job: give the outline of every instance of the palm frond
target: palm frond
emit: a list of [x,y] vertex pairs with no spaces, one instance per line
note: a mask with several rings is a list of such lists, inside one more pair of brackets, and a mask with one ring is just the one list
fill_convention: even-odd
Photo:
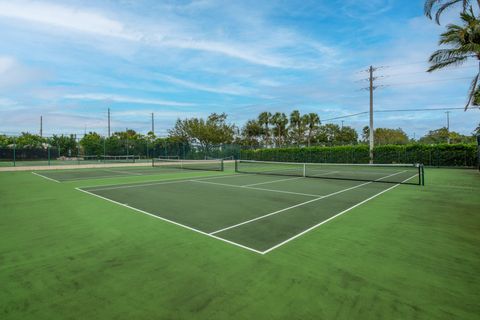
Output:
[[479,80],[479,74],[477,74],[472,81],[469,90],[469,94],[467,103],[465,106],[465,111],[466,111],[472,102],[473,99],[477,88],[478,78]]
[[441,4],[437,11],[435,16],[435,20],[437,24],[440,24],[440,17],[445,10],[455,4],[461,1],[463,2],[464,12],[469,1],[467,0],[451,0],[447,2],[442,4]]
[[439,57],[432,57],[436,54],[434,53],[431,58],[432,60],[430,61],[432,64],[427,71],[430,72],[450,66],[457,66],[462,64],[470,57],[466,56],[452,56],[444,55],[443,53],[439,53]]
[[432,19],[432,11],[434,4],[439,0],[426,0],[424,6],[424,12],[426,16],[430,19]]

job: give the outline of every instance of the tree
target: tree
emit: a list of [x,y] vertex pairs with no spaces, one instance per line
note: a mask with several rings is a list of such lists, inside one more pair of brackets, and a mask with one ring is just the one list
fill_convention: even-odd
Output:
[[291,134],[292,139],[294,143],[298,146],[299,146],[304,143],[305,138],[306,124],[306,120],[305,118],[301,116],[300,112],[298,110],[294,110],[290,115],[290,127],[289,127]]
[[80,140],[80,144],[83,149],[83,154],[86,155],[96,155],[98,156],[104,154],[104,146],[103,139],[98,133],[94,132],[89,132],[88,134],[84,135],[84,137]]
[[307,145],[310,146],[311,142],[316,130],[317,130],[320,123],[320,119],[317,113],[308,113],[302,117],[303,121],[306,125],[307,129]]
[[317,133],[315,139],[320,143],[326,145],[334,145],[336,142],[340,133],[340,129],[339,125],[335,124],[326,124],[318,127]]
[[428,144],[433,144],[448,143],[449,140],[451,144],[452,143],[474,143],[476,137],[472,136],[466,136],[458,133],[454,131],[450,131],[445,127],[438,129],[429,131],[425,136],[419,139],[419,143]]
[[[401,128],[396,129],[382,128],[376,128],[374,131],[374,145],[395,144],[408,144],[409,142],[408,136],[406,134]],[[369,141],[369,136],[370,130],[368,126],[365,126],[362,131],[362,141],[366,143]]]
[[263,136],[264,129],[258,121],[254,120],[250,120],[243,126],[241,134],[243,138],[239,142],[244,145],[251,146],[256,146],[256,147],[260,146],[260,141],[262,134]]
[[338,143],[342,145],[347,144],[357,144],[358,142],[358,135],[354,128],[347,126],[343,126],[338,133],[338,134],[335,141],[336,141],[337,145]]
[[270,130],[269,125],[271,120],[272,114],[269,112],[263,112],[259,114],[258,119],[259,124],[264,127],[263,128],[264,142],[265,146],[268,146],[270,143]]
[[0,147],[8,147],[10,143],[10,138],[3,134],[0,134]]
[[227,115],[224,113],[221,114],[213,113],[205,120],[201,118],[194,118],[182,120],[178,119],[173,129],[169,130],[169,136],[187,140],[191,142],[198,142],[204,150],[208,152],[211,149],[212,145],[225,144],[232,143],[235,131],[235,126],[226,123]]
[[370,130],[369,126],[364,126],[362,130],[362,142],[367,143],[369,140],[369,136]]
[[22,132],[22,134],[18,137],[15,140],[16,145],[20,147],[41,148],[45,148],[46,150],[48,146],[47,143],[47,139],[44,138],[38,135],[29,133],[27,132]]
[[406,133],[400,128],[396,129],[382,128],[377,128],[374,132],[374,141],[376,145],[395,144],[395,145],[408,144],[409,139]]
[[50,145],[57,148],[58,150],[58,154],[62,156],[73,157],[71,156],[76,156],[78,153],[78,148],[76,139],[75,135],[68,135],[70,136],[63,135],[57,136],[59,135],[53,135],[53,137],[49,139],[49,141]]
[[478,125],[474,130],[473,134],[476,135],[480,135],[480,122]]
[[[468,0],[426,0],[424,6],[424,12],[426,16],[430,19],[432,19],[432,14],[435,10],[435,20],[437,24],[440,24],[440,17],[445,10],[457,4],[462,3],[463,12],[466,12],[470,3],[474,1]],[[480,0],[476,0],[477,4],[480,8]]]
[[[480,22],[475,16],[470,6],[470,10],[466,11],[461,14],[461,18],[463,22],[462,26],[451,24],[447,26],[447,31],[441,34],[439,45],[451,45],[450,49],[441,49],[436,51],[430,56],[429,61],[431,65],[427,72],[430,72],[444,68],[448,66],[457,66],[462,64],[472,57],[480,61]],[[475,93],[480,90],[477,85],[479,77],[479,71],[472,81],[468,96],[468,100],[464,110],[467,110],[470,105],[480,105],[479,95]]]
[[274,126],[273,131],[273,132],[276,137],[276,141],[275,145],[278,146],[282,146],[282,145],[285,141],[285,140],[287,133],[287,129],[288,119],[286,115],[283,113],[277,112],[271,117],[270,122],[270,124]]

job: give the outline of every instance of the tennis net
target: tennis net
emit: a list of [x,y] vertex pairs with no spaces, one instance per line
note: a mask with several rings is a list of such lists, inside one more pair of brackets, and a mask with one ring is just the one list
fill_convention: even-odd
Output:
[[152,167],[159,167],[169,169],[203,170],[208,171],[224,171],[223,159],[207,160],[184,160],[174,159],[154,158],[152,162]]
[[117,163],[115,162],[124,163],[134,163],[136,159],[140,159],[139,158],[138,156],[130,155],[115,155],[117,156],[111,155],[85,155],[80,158],[80,160],[94,162],[100,162]]
[[263,174],[271,175],[294,176],[315,178],[334,179],[364,181],[411,184],[424,185],[424,172],[422,164],[346,164],[304,163],[280,162],[267,161],[238,160],[235,163],[235,171],[240,173]]

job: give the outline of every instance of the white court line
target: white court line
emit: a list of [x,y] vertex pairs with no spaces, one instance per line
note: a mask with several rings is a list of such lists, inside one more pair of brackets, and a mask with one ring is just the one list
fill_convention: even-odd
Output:
[[51,181],[53,181],[57,183],[59,183],[61,182],[52,178],[47,177],[43,175],[39,174],[35,172],[30,172],[35,175]]
[[270,181],[257,183],[250,184],[246,185],[242,185],[242,187],[248,187],[260,185],[274,183],[284,181],[286,181],[300,179],[304,178],[303,175],[302,177],[298,177],[282,179]]
[[[214,234],[218,233],[234,228],[253,222],[258,220],[263,219],[282,212],[295,208],[326,198],[348,191],[358,188],[362,186],[370,184],[376,181],[371,181],[369,182],[363,183],[355,186],[337,191],[314,199],[297,204],[283,209],[260,216],[231,226],[220,229],[210,233],[210,234]],[[402,171],[380,178],[383,179],[405,172],[406,171]],[[381,179],[376,179],[379,180]]]
[[305,196],[314,197],[321,197],[321,195],[315,194],[311,194],[295,192],[279,190],[262,188],[252,187],[241,185],[234,185],[230,184],[218,183],[200,180],[196,179],[198,180],[191,180],[189,181],[194,182],[208,184],[238,188],[244,189],[259,190],[269,192],[292,194]]
[[136,211],[158,219],[168,222],[173,224],[190,230],[210,237],[248,250],[256,253],[263,254],[261,251],[242,245],[232,241],[215,236],[202,231],[182,224],[153,214],[131,206],[115,201],[87,191],[79,188],[74,188],[77,190],[85,193],[119,205]]
[[[233,177],[244,176],[240,174],[233,174],[231,175],[208,176],[204,177],[201,176],[196,179],[194,178],[196,177],[190,178],[166,179],[163,181],[156,182],[144,184],[140,184],[113,186],[106,187],[93,189],[88,191],[93,191],[110,190],[128,188],[143,187],[147,186],[167,184],[176,183],[189,182],[193,180],[195,181],[200,180],[207,180],[220,178],[227,177]],[[94,188],[95,186],[90,187],[86,186],[82,186],[81,188]]]
[[266,254],[279,247],[293,240],[314,229],[328,222],[349,211],[373,199],[382,194],[399,186],[400,184],[405,182],[418,175],[419,174],[415,174],[415,175],[409,178],[404,180],[400,183],[399,183],[376,194],[350,207],[325,220],[311,227],[292,237],[262,252],[262,254]]

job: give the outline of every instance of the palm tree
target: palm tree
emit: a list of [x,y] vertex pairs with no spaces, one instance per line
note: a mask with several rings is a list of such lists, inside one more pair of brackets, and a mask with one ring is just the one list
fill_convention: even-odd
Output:
[[475,127],[474,134],[479,135],[480,135],[480,122],[476,128]]
[[270,124],[274,125],[274,132],[276,135],[276,144],[277,146],[281,146],[284,139],[286,135],[288,120],[287,116],[283,113],[277,112],[271,117],[270,122]]
[[[462,26],[451,24],[447,26],[447,31],[441,34],[439,44],[441,45],[445,44],[453,46],[448,49],[441,49],[436,51],[430,56],[429,61],[431,65],[427,71],[430,72],[444,68],[448,66],[457,66],[462,64],[470,58],[474,57],[480,61],[480,21],[474,15],[472,8],[460,15],[463,22]],[[479,97],[477,84],[479,77],[479,71],[472,81],[469,92],[468,99],[465,110],[472,104],[477,106],[480,102],[476,97]]]
[[305,115],[302,118],[304,123],[306,124],[308,132],[307,135],[307,145],[310,146],[311,140],[314,135],[315,131],[320,123],[320,119],[317,113],[310,113]]
[[[426,0],[424,6],[424,12],[426,16],[430,19],[432,19],[432,12],[436,10],[435,17],[436,24],[440,24],[440,17],[445,10],[457,4],[462,3],[463,13],[467,12],[470,3],[474,1],[468,0]],[[480,0],[476,0],[477,4],[480,9]]]
[[294,110],[290,115],[290,128],[294,142],[299,146],[300,144],[304,142],[304,136],[306,123],[303,120],[303,118],[298,110]]
[[258,119],[259,124],[263,127],[264,142],[265,146],[268,146],[270,143],[270,132],[269,125],[271,121],[272,114],[269,112],[263,112],[259,114]]
[[255,146],[259,146],[258,139],[263,134],[264,130],[260,123],[258,121],[254,120],[248,120],[246,124],[244,126],[242,130],[242,134],[247,145]]

